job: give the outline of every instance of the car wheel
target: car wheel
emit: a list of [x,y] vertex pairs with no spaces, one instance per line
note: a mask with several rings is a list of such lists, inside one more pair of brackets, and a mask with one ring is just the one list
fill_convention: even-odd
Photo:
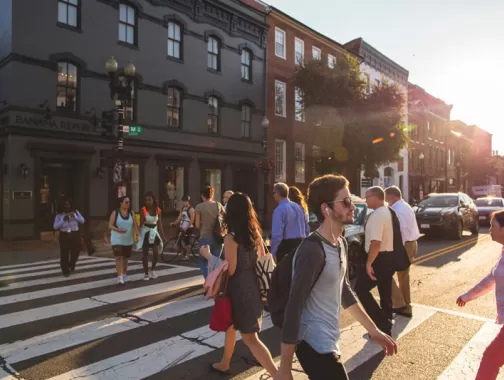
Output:
[[461,240],[463,235],[463,225],[462,221],[459,221],[457,225],[457,226],[453,232],[454,238],[457,240]]
[[473,226],[472,226],[471,230],[470,230],[472,234],[477,235],[479,234],[479,221],[480,220],[476,219]]

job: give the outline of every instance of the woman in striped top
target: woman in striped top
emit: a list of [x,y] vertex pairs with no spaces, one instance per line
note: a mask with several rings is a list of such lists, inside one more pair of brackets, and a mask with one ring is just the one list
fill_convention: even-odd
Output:
[[[457,304],[462,307],[468,302],[480,297],[492,290],[495,288],[497,309],[497,324],[504,324],[504,247],[499,261],[487,276],[466,293],[457,298]],[[496,379],[500,369],[504,364],[504,326],[495,339],[486,349],[483,355],[476,379],[477,380],[491,380]],[[490,234],[493,241],[504,245],[504,211],[499,211],[492,216]]]

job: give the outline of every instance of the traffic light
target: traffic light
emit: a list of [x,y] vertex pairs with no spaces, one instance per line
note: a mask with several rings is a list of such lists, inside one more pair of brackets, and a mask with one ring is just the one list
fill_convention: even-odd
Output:
[[103,137],[110,137],[114,136],[116,121],[116,111],[114,110],[111,110],[107,111],[103,111],[102,114],[101,121],[102,133],[101,133]]

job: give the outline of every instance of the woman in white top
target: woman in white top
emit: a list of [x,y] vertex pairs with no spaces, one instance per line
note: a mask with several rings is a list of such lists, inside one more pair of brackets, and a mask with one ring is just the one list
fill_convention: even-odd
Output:
[[[152,191],[145,194],[144,202],[144,206],[141,211],[140,216],[140,238],[137,245],[137,249],[142,249],[143,253],[142,261],[145,275],[143,280],[147,281],[150,279],[157,279],[155,269],[158,259],[159,252],[161,252],[163,248],[164,234],[161,216],[161,210],[158,206],[157,202]],[[149,273],[148,257],[149,249],[152,249],[153,255],[152,266]]]
[[133,232],[134,230],[138,241],[139,236],[139,230],[134,216],[130,208],[130,198],[126,196],[118,199],[119,204],[119,208],[113,211],[109,219],[109,228],[111,231],[111,243],[116,261],[117,279],[117,283],[124,284],[128,279],[127,273],[128,261],[131,254],[133,243],[134,243]]

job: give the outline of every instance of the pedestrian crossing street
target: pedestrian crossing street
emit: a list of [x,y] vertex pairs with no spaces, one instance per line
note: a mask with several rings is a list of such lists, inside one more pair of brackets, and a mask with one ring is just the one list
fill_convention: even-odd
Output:
[[[157,268],[158,280],[143,281],[142,263],[131,261],[129,267],[129,282],[123,285],[116,284],[114,259],[84,256],[77,264],[76,272],[67,277],[61,276],[58,259],[20,265],[0,266],[0,380],[39,379],[65,380],[82,379],[204,379],[223,378],[208,371],[210,363],[219,360],[223,347],[223,334],[211,331],[207,326],[213,302],[205,300],[201,293],[202,278],[195,267],[159,264]],[[450,348],[439,354],[446,363],[433,369],[425,377],[409,376],[413,378],[473,379],[483,351],[499,330],[500,326],[487,319],[415,304],[413,319],[398,317],[394,326],[394,336],[399,339],[399,356],[382,360],[381,348],[365,337],[365,330],[351,319],[342,317],[341,347],[345,364],[351,379],[380,378],[379,370],[391,363],[398,368],[409,360],[408,345],[412,343],[418,345],[425,344],[414,335],[423,330],[428,331],[439,325],[449,333],[442,340]],[[236,347],[232,370],[234,377],[246,380],[262,380],[270,378],[257,364],[244,345],[239,342]],[[265,314],[261,337],[278,361],[280,334]],[[307,379],[296,361],[294,367],[294,379]],[[386,378],[391,379],[407,377],[407,367],[396,376],[390,373]],[[450,328],[465,334],[462,339],[449,332]],[[372,362],[378,362],[376,368],[369,369]],[[416,363],[423,358],[415,356]],[[443,336],[442,330],[434,335]]]

